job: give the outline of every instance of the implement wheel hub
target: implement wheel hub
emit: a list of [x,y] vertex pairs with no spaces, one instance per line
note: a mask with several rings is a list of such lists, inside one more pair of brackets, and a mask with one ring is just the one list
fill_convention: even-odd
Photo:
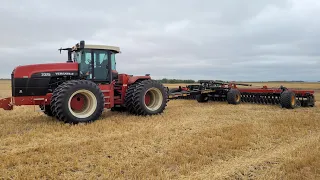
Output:
[[295,96],[292,96],[291,99],[291,105],[294,106],[295,104],[295,99],[296,101]]
[[238,93],[236,96],[236,102],[239,102],[241,99],[240,95]]

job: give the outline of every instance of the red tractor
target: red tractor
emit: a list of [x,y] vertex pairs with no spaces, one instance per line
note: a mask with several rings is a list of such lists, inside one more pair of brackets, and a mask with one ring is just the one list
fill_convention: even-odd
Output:
[[92,45],[86,45],[84,41],[81,41],[71,48],[58,49],[68,51],[68,61],[64,63],[39,64],[20,66],[16,67],[11,74],[12,90],[12,97],[5,98],[0,100],[0,108],[7,110],[12,110],[14,105],[18,106],[25,105],[38,105],[44,113],[66,123],[79,123],[92,122],[100,117],[105,108],[115,110],[120,109],[124,109],[130,113],[137,115],[153,115],[162,113],[167,105],[167,92],[165,87],[157,81],[151,79],[150,75],[140,76],[134,76],[126,74],[119,74],[116,70],[116,64],[115,55],[120,52],[120,48],[112,46]]

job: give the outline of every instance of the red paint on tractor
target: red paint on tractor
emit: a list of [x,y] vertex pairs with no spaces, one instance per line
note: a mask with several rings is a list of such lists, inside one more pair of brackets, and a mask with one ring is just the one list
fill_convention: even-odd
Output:
[[114,87],[115,81],[111,82],[113,83],[107,84],[100,84],[99,87],[104,95],[105,103],[105,108],[109,109],[113,107],[114,105]]
[[25,96],[17,97],[13,97],[13,104],[17,106],[26,105],[49,105],[51,99],[52,93],[48,93],[47,95],[43,96]]
[[0,99],[0,108],[4,109],[5,110],[12,110],[13,108],[12,104],[11,103],[11,99],[13,98],[9,97],[8,98]]
[[50,63],[48,64],[39,64],[29,65],[19,66],[14,69],[14,78],[19,78],[30,77],[32,74],[42,72],[48,72],[67,71],[77,71],[78,69],[78,63]]
[[115,90],[122,95],[118,98],[115,97],[114,100],[114,104],[119,105],[123,105],[125,101],[125,95],[129,85],[133,84],[134,83],[138,80],[148,79],[152,79],[151,78],[150,76],[132,76],[125,74],[119,74],[118,77],[117,85],[114,86]]
[[140,80],[145,79],[151,79],[151,77],[149,76],[133,76],[129,77],[128,83],[129,85],[135,83],[136,81],[142,79]]
[[118,83],[121,84],[127,85],[128,83],[129,77],[131,77],[126,74],[119,74],[118,77]]
[[[0,99],[0,108],[1,108],[5,110],[12,110],[13,108],[12,106],[32,105],[50,105],[52,94],[53,93],[49,93],[44,96],[28,96],[14,97],[10,97],[2,99]],[[104,94],[105,102],[105,108],[109,109],[114,106],[114,86],[115,82],[110,83],[112,84],[100,84],[99,87],[103,93]],[[81,105],[77,102],[71,102],[71,105],[76,109],[81,108]],[[77,95],[75,99],[76,101],[77,99]],[[11,100],[12,98],[12,102],[11,104]],[[82,100],[79,101],[82,102]]]
[[[112,83],[108,84],[100,84],[99,87],[103,93],[105,98],[105,108],[109,109],[117,105],[123,105],[125,100],[125,96],[128,86],[138,80],[152,79],[150,76],[130,76],[126,74],[118,74],[118,82],[113,81]],[[20,66],[16,68],[14,73],[16,78],[27,76],[37,72],[48,72],[65,70],[66,71],[75,71],[79,66],[75,63],[56,63],[54,64],[46,64],[34,65]],[[47,95],[43,96],[31,96],[11,97],[0,99],[0,108],[7,110],[12,110],[12,106],[33,105],[50,105],[52,93],[48,93]],[[74,101],[78,99],[73,99],[72,103],[72,107],[76,109],[82,108],[80,105],[82,101],[81,99],[79,103]],[[114,90],[121,94],[115,97],[114,94]],[[150,97],[146,97],[146,103],[150,103]]]
[[9,97],[2,99],[0,99],[0,108],[4,109],[5,110],[12,110],[13,108],[13,106],[32,105],[49,105],[51,99],[52,93],[49,93],[45,96],[29,96],[13,97]]

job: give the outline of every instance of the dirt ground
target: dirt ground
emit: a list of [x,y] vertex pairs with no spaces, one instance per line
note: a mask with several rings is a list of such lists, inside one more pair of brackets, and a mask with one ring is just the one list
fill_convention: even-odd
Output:
[[[231,105],[221,102],[198,103],[194,100],[171,100],[162,115],[147,117],[138,117],[124,113],[105,111],[100,119],[91,124],[70,126],[47,117],[41,112],[36,112],[33,106],[29,107],[17,107],[12,111],[0,110],[0,179],[130,179],[309,179],[320,179],[320,103],[316,101],[316,107],[310,108],[299,108],[292,110],[282,109],[278,106],[249,104]],[[10,86],[9,81],[0,81],[0,97],[10,96]],[[287,86],[298,88],[307,87],[313,89],[320,89],[320,83],[314,84],[287,84]],[[320,100],[318,91],[315,98]]]

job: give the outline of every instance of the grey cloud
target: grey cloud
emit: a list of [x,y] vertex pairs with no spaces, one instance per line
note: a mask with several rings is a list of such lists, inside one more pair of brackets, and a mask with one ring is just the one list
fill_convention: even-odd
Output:
[[317,0],[300,1],[296,0],[270,0],[258,1],[254,0],[236,1],[226,0],[196,1],[186,0],[168,1],[143,0],[131,1],[103,1],[99,0],[55,1],[44,0],[40,1],[34,0],[22,2],[6,0],[0,8],[0,20],[1,24],[0,37],[0,57],[5,65],[1,71],[1,76],[8,77],[12,69],[17,65],[48,62],[66,61],[66,54],[59,55],[57,49],[63,46],[71,46],[80,40],[84,40],[88,43],[96,43],[120,46],[123,53],[119,54],[117,60],[117,67],[120,72],[132,74],[141,74],[150,73],[155,77],[205,79],[247,80],[319,80],[319,50],[320,24],[316,17],[319,15],[320,6]]

